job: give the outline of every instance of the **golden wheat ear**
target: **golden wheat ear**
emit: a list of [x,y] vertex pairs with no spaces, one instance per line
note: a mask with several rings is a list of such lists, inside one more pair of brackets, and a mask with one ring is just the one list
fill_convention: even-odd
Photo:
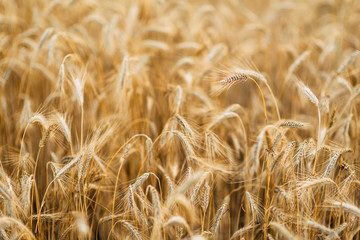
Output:
[[224,78],[217,80],[214,85],[211,91],[210,95],[213,96],[218,96],[225,91],[229,90],[234,84],[241,83],[245,83],[248,79],[247,75],[246,75],[242,73],[235,73],[224,77]]

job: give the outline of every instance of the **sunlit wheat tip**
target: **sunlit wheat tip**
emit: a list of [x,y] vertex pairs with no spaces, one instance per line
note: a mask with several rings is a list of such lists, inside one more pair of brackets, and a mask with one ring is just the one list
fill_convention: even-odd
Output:
[[242,236],[248,232],[252,231],[255,227],[253,225],[249,225],[249,226],[244,227],[238,230],[232,235],[230,239],[232,240],[233,239],[237,239]]
[[173,182],[170,177],[170,176],[166,174],[165,177],[167,184],[169,195],[171,195],[171,193],[172,193],[174,189]]
[[200,204],[203,212],[206,213],[207,208],[208,208],[210,197],[210,189],[211,189],[208,183],[206,181],[202,189],[202,191],[200,197]]
[[289,68],[288,73],[289,71],[288,76],[292,74],[298,67],[309,55],[310,53],[310,51],[306,51],[304,52],[293,62]]
[[75,78],[74,81],[75,91],[75,95],[78,102],[80,106],[84,106],[83,105],[84,100],[83,91],[80,80],[79,78]]
[[183,96],[183,91],[182,87],[178,85],[177,87],[176,85],[175,96],[175,113],[178,113],[180,109],[181,104]]
[[78,163],[78,162],[82,157],[80,156],[78,157],[77,157],[73,159],[62,168],[58,171],[54,179],[58,179],[61,176],[76,164]]
[[218,124],[223,121],[230,118],[236,118],[240,116],[236,113],[232,112],[223,112],[222,114],[215,119],[208,125],[207,129],[211,129]]
[[180,115],[176,114],[175,114],[175,118],[182,127],[183,127],[187,134],[191,137],[195,137],[195,135],[193,131],[190,126],[185,119],[183,119]]
[[229,202],[230,201],[230,197],[228,195],[224,200],[222,205],[221,206],[217,211],[216,213],[214,225],[213,224],[212,231],[215,235],[216,233],[218,228],[221,220],[226,211],[227,211]]
[[134,184],[130,185],[132,186],[132,190],[134,191],[138,190],[136,189],[141,186],[148,178],[150,174],[151,173],[145,173],[139,177]]
[[332,205],[337,208],[342,209],[347,212],[351,213],[357,217],[360,218],[360,209],[356,206],[352,204],[344,202],[334,201],[333,200]]
[[[121,67],[121,70],[118,77],[118,80],[117,81],[121,84],[119,84],[122,90],[124,87],[124,85],[127,72],[128,64],[128,56],[125,56],[123,59]],[[117,89],[119,89],[118,87]]]
[[240,73],[238,74],[234,74],[229,76],[225,78],[220,81],[221,84],[227,84],[232,83],[236,81],[246,81],[248,79],[247,75],[244,74],[244,73]]
[[317,106],[319,106],[319,101],[317,97],[315,95],[310,89],[310,88],[306,86],[302,83],[300,81],[300,87],[305,96],[313,103]]
[[332,234],[333,232],[334,231],[330,229],[323,225],[311,220],[307,220],[306,223],[306,224],[312,228],[316,229],[323,233],[328,234]]
[[305,124],[301,122],[289,121],[285,121],[281,123],[280,122],[280,127],[296,128],[304,127],[305,125]]
[[251,78],[258,81],[265,83],[267,83],[267,81],[263,74],[260,73],[256,71],[247,69],[235,69],[235,73],[245,75],[248,77],[246,78]]
[[184,147],[186,151],[189,156],[195,155],[194,151],[190,143],[189,142],[187,137],[182,133],[178,131],[174,131],[170,132],[172,133],[176,136],[177,136],[179,140],[180,140]]
[[341,154],[340,152],[335,152],[333,156],[332,156],[328,165],[323,175],[323,177],[328,177],[333,167],[339,158]]
[[209,173],[210,172],[205,172],[201,177],[196,185],[195,185],[192,196],[191,195],[191,200],[194,201],[195,201],[196,198],[201,186]]
[[270,234],[267,235],[267,236],[269,240],[275,240],[273,236]]
[[60,66],[58,76],[58,88],[60,92],[61,92],[63,88],[63,84],[64,72],[65,71],[64,67],[64,63],[63,62]]
[[125,221],[122,221],[122,223],[126,229],[130,232],[134,239],[138,240],[142,240],[141,234],[136,230],[134,226],[129,223]]
[[156,190],[153,186],[150,185],[149,188],[150,186],[150,191],[152,200],[154,207],[155,217],[159,219],[161,216],[161,205],[158,192]]
[[168,227],[176,225],[184,227],[187,231],[188,232],[191,234],[191,230],[189,225],[185,219],[183,217],[179,216],[172,216],[165,224],[165,225],[163,226]]
[[276,158],[271,165],[270,170],[270,172],[273,172],[276,167],[284,155],[285,151],[281,151],[281,152]]
[[282,225],[276,222],[270,222],[269,226],[277,232],[282,236],[284,237],[284,239],[290,240],[297,239],[297,237],[296,237]]
[[134,209],[134,206],[135,202],[133,192],[131,184],[129,187],[128,195],[128,199],[129,207],[132,209]]
[[51,26],[51,28],[47,28],[44,32],[40,39],[37,51],[39,52],[41,49],[44,43],[47,38],[52,32],[54,30]]
[[274,206],[270,208],[272,209],[271,210],[278,218],[279,219],[282,221],[286,221],[287,219],[287,217]]
[[71,131],[63,116],[62,116],[59,114],[57,114],[59,120],[60,126],[61,129],[65,137],[68,142],[69,143],[71,144],[72,143],[71,138]]
[[341,74],[345,69],[355,61],[360,52],[360,51],[354,51],[356,52],[352,53],[344,63],[345,64],[341,65],[337,71],[337,74]]
[[152,149],[153,143],[151,139],[149,138],[147,138],[146,143],[147,150],[148,154],[148,164],[151,165],[152,160],[153,156],[153,152]]

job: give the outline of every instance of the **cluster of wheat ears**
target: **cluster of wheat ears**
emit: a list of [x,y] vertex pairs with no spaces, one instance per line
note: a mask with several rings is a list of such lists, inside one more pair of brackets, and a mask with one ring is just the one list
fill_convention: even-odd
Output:
[[0,8],[0,239],[284,239],[359,239],[360,222],[359,121],[360,80],[359,39],[360,4],[358,0],[281,1],[243,0],[202,1],[148,0],[119,1],[115,0],[1,0]]

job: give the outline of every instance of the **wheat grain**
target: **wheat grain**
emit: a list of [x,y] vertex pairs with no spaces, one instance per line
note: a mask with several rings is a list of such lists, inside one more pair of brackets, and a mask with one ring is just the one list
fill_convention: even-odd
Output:
[[318,107],[319,105],[319,101],[317,97],[315,95],[310,89],[310,88],[306,86],[301,82],[299,80],[299,84],[298,82],[300,88],[305,96],[313,103]]
[[273,207],[275,206],[271,207],[271,211],[282,221],[286,221],[287,219],[287,217],[275,207]]
[[265,77],[260,73],[256,71],[245,69],[237,69],[234,71],[238,74],[242,74],[248,77],[248,78],[252,78],[261,82],[266,83],[267,83],[267,81]]
[[142,42],[143,46],[144,46],[155,49],[156,50],[160,50],[166,52],[170,50],[169,46],[165,43],[161,41],[151,40],[146,40]]
[[175,96],[175,113],[178,113],[180,109],[181,104],[183,96],[183,91],[182,87],[178,85],[177,87],[176,85]]
[[130,232],[134,239],[139,240],[141,240],[142,239],[140,233],[129,223],[125,221],[121,221],[121,222],[128,231]]
[[333,201],[332,203],[332,207],[333,206],[337,208],[342,209],[350,213],[351,213],[357,217],[360,217],[360,209],[357,207],[349,203],[336,201]]
[[205,183],[202,189],[203,189],[200,196],[200,204],[203,212],[206,213],[209,203],[210,197],[210,187],[208,183],[206,181]]
[[297,237],[296,237],[289,231],[283,226],[280,224],[276,222],[271,222],[270,221],[269,226],[272,228],[276,231],[286,239],[290,240],[295,239],[297,239]]
[[56,176],[55,176],[54,180],[59,178],[71,168],[81,160],[82,156],[82,155],[79,156],[73,159],[57,172]]
[[61,240],[65,239],[68,233],[73,229],[74,225],[71,225],[65,229],[62,233],[59,239],[60,240]]
[[152,162],[153,156],[152,148],[153,144],[153,143],[151,139],[149,138],[146,139],[146,144],[148,155],[148,163],[150,167]]
[[118,76],[117,83],[118,86],[121,86],[119,87],[116,87],[117,90],[123,89],[124,88],[125,80],[127,72],[128,64],[128,56],[125,56],[123,59],[120,72]]
[[334,231],[328,235],[329,236],[325,238],[325,240],[329,240],[338,239],[340,238],[339,235],[347,226],[347,223],[342,223],[344,224],[341,224],[338,228],[334,229]]
[[304,127],[305,125],[305,124],[301,122],[291,121],[283,121],[285,122],[281,122],[279,126],[281,127],[296,128]]
[[195,201],[196,198],[201,186],[209,173],[210,172],[205,172],[201,177],[196,185],[195,185],[192,196],[191,197],[191,201]]
[[281,151],[281,152],[276,158],[273,162],[270,168],[270,172],[273,172],[276,167],[283,157],[285,152],[286,151]]
[[310,188],[312,188],[318,185],[328,184],[332,184],[336,185],[336,184],[332,179],[323,177],[325,178],[314,179],[312,180],[305,181],[301,184],[300,185],[298,189],[299,190]]
[[58,33],[55,33],[50,39],[49,41],[47,54],[47,58],[46,65],[49,66],[51,59],[51,58],[53,55],[55,42],[57,39],[59,35]]
[[155,218],[157,218],[157,219],[161,218],[161,205],[158,192],[157,192],[155,188],[150,185],[149,185],[151,196],[154,207]]
[[170,177],[169,175],[165,174],[165,178],[167,183],[168,191],[168,195],[171,195],[174,189],[173,182]]
[[52,33],[54,29],[51,27],[52,28],[47,28],[42,35],[40,39],[37,51],[37,53],[39,53],[44,43],[48,36]]
[[35,113],[35,115],[30,118],[29,123],[31,124],[35,124],[35,123],[40,125],[42,128],[43,129],[48,129],[48,122],[44,116],[40,113]]
[[12,68],[10,67],[8,67],[3,76],[0,84],[1,87],[5,86],[9,78],[12,71]]
[[239,118],[238,114],[237,114],[233,112],[225,112],[219,116],[213,121],[208,125],[207,130],[209,130],[213,128],[218,124],[223,121],[230,118]]
[[79,78],[74,78],[73,81],[75,89],[75,95],[78,102],[80,106],[83,106],[84,100],[83,92],[83,88],[82,86]]
[[172,133],[179,138],[181,142],[185,148],[185,149],[187,153],[187,155],[192,156],[196,155],[195,154],[194,151],[187,138],[184,134],[178,131],[175,130],[170,132]]
[[222,80],[220,80],[220,83],[223,84],[230,84],[236,82],[243,81],[247,81],[248,77],[244,73],[240,73],[238,74],[234,74],[227,77]]
[[333,233],[333,230],[330,229],[323,225],[311,220],[308,220],[307,219],[306,224],[312,228],[319,230],[319,231],[328,235]]
[[135,213],[137,218],[141,220],[141,222],[142,222],[147,226],[148,226],[148,222],[144,216],[143,214],[138,207],[135,206]]
[[21,196],[21,205],[22,203],[24,213],[28,213],[30,205],[30,194],[33,181],[33,176],[31,175],[27,178],[26,178]]
[[275,149],[277,145],[280,141],[282,137],[282,135],[280,132],[275,138],[273,142],[273,149]]
[[0,217],[0,229],[2,230],[7,227],[17,227],[26,234],[27,237],[31,239],[36,239],[32,232],[22,223],[16,219],[14,218],[8,217],[2,216],[4,217]]
[[292,74],[294,73],[301,63],[305,61],[308,56],[310,55],[310,51],[306,51],[304,52],[290,65],[286,79],[289,79]]
[[58,119],[60,124],[58,125],[60,125],[60,129],[61,129],[66,139],[70,145],[71,146],[72,146],[71,133],[71,131],[67,123],[66,122],[65,118],[59,114],[57,114]]
[[221,206],[217,211],[216,213],[214,225],[213,224],[212,231],[215,235],[216,233],[218,228],[221,220],[223,216],[227,210],[229,204],[230,198],[228,195],[224,200],[222,205]]
[[45,145],[50,135],[51,131],[52,131],[50,127],[49,128],[45,130],[39,143],[39,148],[43,148]]
[[135,208],[135,201],[133,191],[131,184],[129,187],[128,196],[128,203],[130,208],[133,209]]
[[194,138],[195,136],[194,132],[191,128],[190,126],[180,115],[176,114],[175,113],[175,118],[184,129],[189,136],[190,138]]
[[343,64],[343,65],[340,66],[337,71],[337,74],[341,74],[346,68],[354,62],[359,54],[359,51],[355,51],[355,52],[351,54],[348,58]]
[[49,221],[56,220],[60,219],[64,217],[64,214],[60,212],[56,213],[46,214],[40,214],[40,216],[36,215],[32,215],[31,217],[33,220],[37,220],[39,218],[43,221]]
[[244,227],[238,230],[232,235],[230,239],[235,239],[240,237],[250,231],[254,229],[257,225],[253,226],[254,225],[251,225]]
[[0,230],[0,235],[2,239],[7,240],[9,239],[5,231],[4,230]]
[[341,155],[341,153],[339,152],[335,152],[333,156],[330,159],[330,161],[323,175],[323,177],[328,177],[333,167]]
[[210,51],[207,56],[207,61],[212,62],[218,62],[221,58],[225,56],[228,51],[228,49],[226,45],[222,43],[218,43],[220,44],[216,44]]
[[168,227],[176,225],[180,226],[185,228],[190,235],[192,235],[192,232],[188,223],[187,222],[183,217],[179,216],[172,216],[164,225],[164,227]]
[[150,175],[150,173],[145,173],[139,177],[134,184],[131,185],[133,191],[136,191],[137,189],[138,188],[147,180]]
[[270,234],[267,235],[267,236],[269,240],[275,240],[273,236]]

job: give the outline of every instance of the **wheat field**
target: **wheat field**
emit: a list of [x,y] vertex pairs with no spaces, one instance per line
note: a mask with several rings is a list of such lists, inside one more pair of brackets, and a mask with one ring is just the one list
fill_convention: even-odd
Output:
[[360,2],[356,0],[283,0],[182,0],[1,0],[0,8],[0,239],[202,239],[360,239],[359,104],[360,96]]

